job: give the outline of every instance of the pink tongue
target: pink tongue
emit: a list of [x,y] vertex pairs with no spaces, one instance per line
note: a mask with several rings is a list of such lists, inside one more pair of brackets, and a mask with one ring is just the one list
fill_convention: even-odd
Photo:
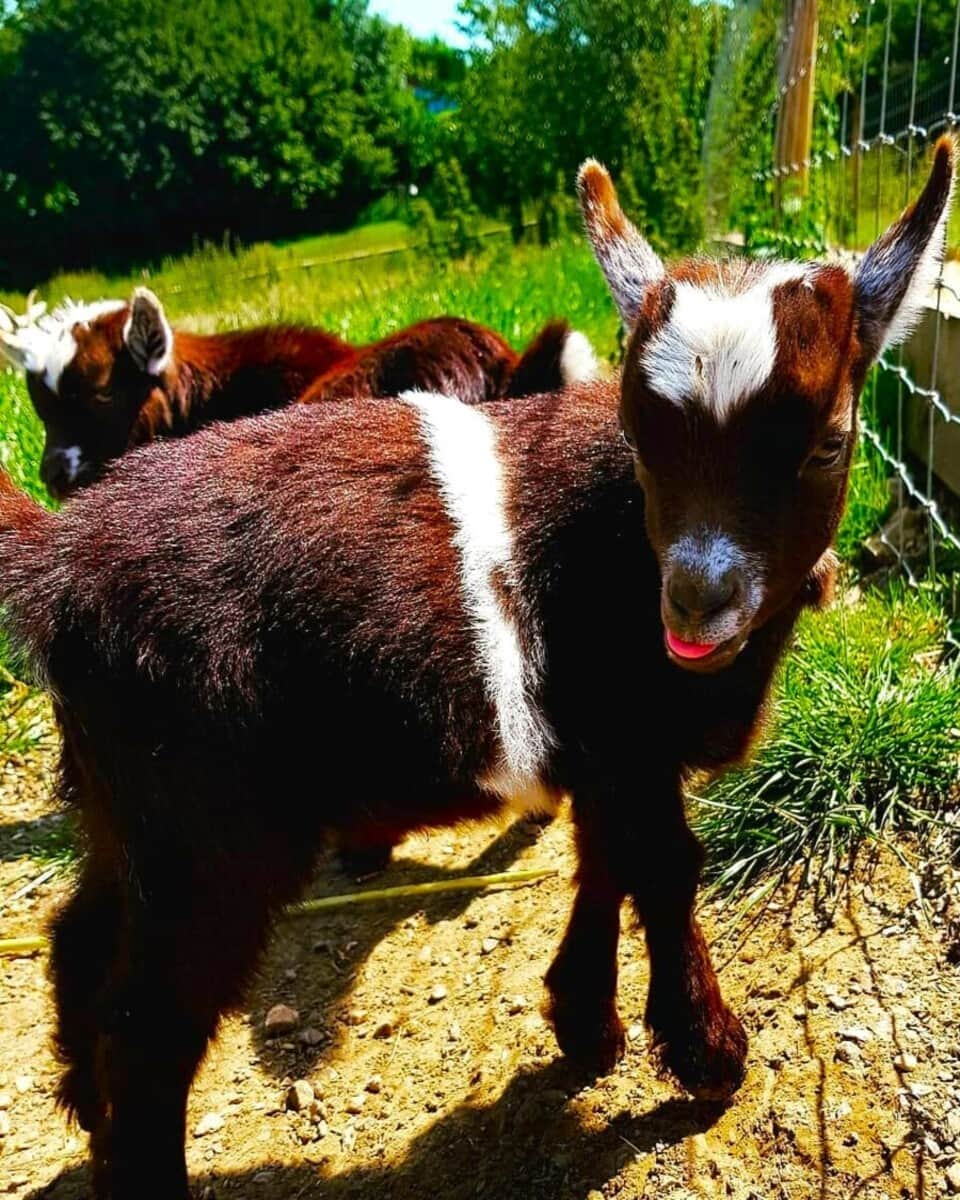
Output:
[[678,657],[690,659],[697,659],[707,656],[716,648],[716,644],[706,643],[693,643],[684,641],[678,638],[667,629],[666,634],[666,641],[669,648]]

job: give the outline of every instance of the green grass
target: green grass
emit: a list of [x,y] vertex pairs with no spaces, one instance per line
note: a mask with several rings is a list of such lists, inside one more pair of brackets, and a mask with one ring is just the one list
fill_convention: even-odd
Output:
[[885,464],[871,443],[861,440],[851,470],[845,511],[836,537],[836,549],[842,560],[849,562],[858,561],[863,543],[878,529],[891,506],[891,496]]
[[722,886],[744,887],[763,873],[784,869],[817,855],[818,867],[828,873],[855,843],[899,828],[922,830],[960,799],[960,682],[956,660],[944,658],[947,620],[933,592],[895,590],[869,593],[853,606],[840,603],[826,613],[806,616],[782,670],[768,735],[748,765],[717,778],[694,802],[696,825],[709,848],[712,878]]

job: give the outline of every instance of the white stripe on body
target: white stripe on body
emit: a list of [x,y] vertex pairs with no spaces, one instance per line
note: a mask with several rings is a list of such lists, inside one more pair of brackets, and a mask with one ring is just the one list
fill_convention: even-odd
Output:
[[449,396],[411,391],[401,397],[417,409],[433,475],[454,528],[454,542],[459,553],[461,581],[465,610],[474,636],[484,686],[495,711],[499,752],[497,762],[478,782],[480,786],[499,795],[521,811],[541,811],[552,806],[541,778],[554,737],[536,699],[543,667],[542,645],[525,652],[514,617],[501,603],[494,583],[497,575],[511,586],[518,586],[513,539],[507,516],[503,474],[493,425],[486,414]]

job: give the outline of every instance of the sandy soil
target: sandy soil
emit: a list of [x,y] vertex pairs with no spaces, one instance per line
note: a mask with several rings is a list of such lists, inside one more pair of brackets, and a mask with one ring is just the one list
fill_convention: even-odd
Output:
[[[920,878],[889,852],[860,858],[839,897],[818,899],[815,888],[785,885],[743,918],[734,905],[707,901],[703,913],[725,991],[751,1032],[750,1074],[728,1109],[692,1102],[654,1072],[641,1025],[633,1025],[627,1057],[612,1075],[598,1080],[578,1079],[561,1059],[540,1010],[543,976],[566,920],[573,869],[569,825],[563,815],[548,827],[472,828],[409,840],[379,885],[537,865],[557,868],[558,877],[524,890],[492,894],[456,893],[286,922],[280,929],[245,1011],[226,1021],[192,1092],[187,1153],[197,1196],[289,1200],[303,1197],[465,1200],[732,1197],[738,1200],[927,1197],[960,1191],[960,1016],[953,910],[960,892],[947,870]],[[50,1051],[51,1007],[43,957],[0,959],[0,1194],[70,1200],[89,1194],[82,1135],[67,1125],[51,1101],[57,1068]],[[40,872],[29,848],[61,820],[49,806],[46,755],[6,764],[0,777],[0,904]],[[0,910],[0,937],[41,929],[70,884],[62,874]],[[625,1020],[639,1022],[647,981],[642,936],[625,917],[620,1004]],[[295,1007],[300,1021],[290,1036],[266,1040],[265,1014],[277,1002]],[[350,890],[353,884],[327,864],[317,873],[314,895]],[[300,1114],[287,1109],[287,1094],[296,1080],[310,1083],[316,1101]]]

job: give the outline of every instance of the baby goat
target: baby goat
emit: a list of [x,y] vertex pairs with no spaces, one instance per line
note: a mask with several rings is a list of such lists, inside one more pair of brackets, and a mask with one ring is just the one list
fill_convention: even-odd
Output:
[[214,421],[230,420],[282,407],[298,399],[310,403],[345,397],[396,395],[412,387],[449,393],[470,404],[505,397],[549,391],[597,372],[587,339],[560,321],[549,324],[521,357],[496,332],[465,320],[446,316],[421,322],[379,341],[357,348],[320,329],[274,326],[207,336],[172,330],[159,299],[149,289],[137,287],[129,303],[117,299],[82,305],[67,302],[46,316],[43,305],[29,302],[26,317],[0,307],[0,351],[13,365],[26,371],[28,391],[47,434],[39,473],[51,494],[60,500],[99,478],[107,464],[130,448],[163,436],[180,436]]
[[651,963],[646,1019],[664,1065],[695,1096],[729,1097],[744,1077],[747,1039],[724,1001],[693,908],[703,853],[685,820],[681,786],[688,771],[735,761],[751,742],[774,670],[802,607],[822,603],[834,571],[830,544],[842,510],[865,372],[882,347],[909,328],[943,250],[955,150],[943,139],[922,197],[871,248],[852,277],[842,265],[685,262],[669,271],[622,214],[606,171],[588,162],[578,177],[589,235],[630,334],[623,384],[592,382],[549,395],[471,408],[435,394],[288,409],[136,450],[59,514],[48,513],[6,484],[0,492],[0,603],[50,685],[63,738],[62,792],[85,826],[87,851],[78,890],[55,921],[52,960],[63,1062],[62,1101],[90,1132],[97,1197],[185,1200],[184,1126],[187,1088],[223,1011],[239,1004],[279,909],[299,893],[329,832],[387,842],[410,831],[513,808],[536,809],[570,793],[580,862],[568,930],[546,977],[559,1046],[594,1067],[610,1068],[625,1047],[616,994],[620,905],[628,897],[645,929]]

